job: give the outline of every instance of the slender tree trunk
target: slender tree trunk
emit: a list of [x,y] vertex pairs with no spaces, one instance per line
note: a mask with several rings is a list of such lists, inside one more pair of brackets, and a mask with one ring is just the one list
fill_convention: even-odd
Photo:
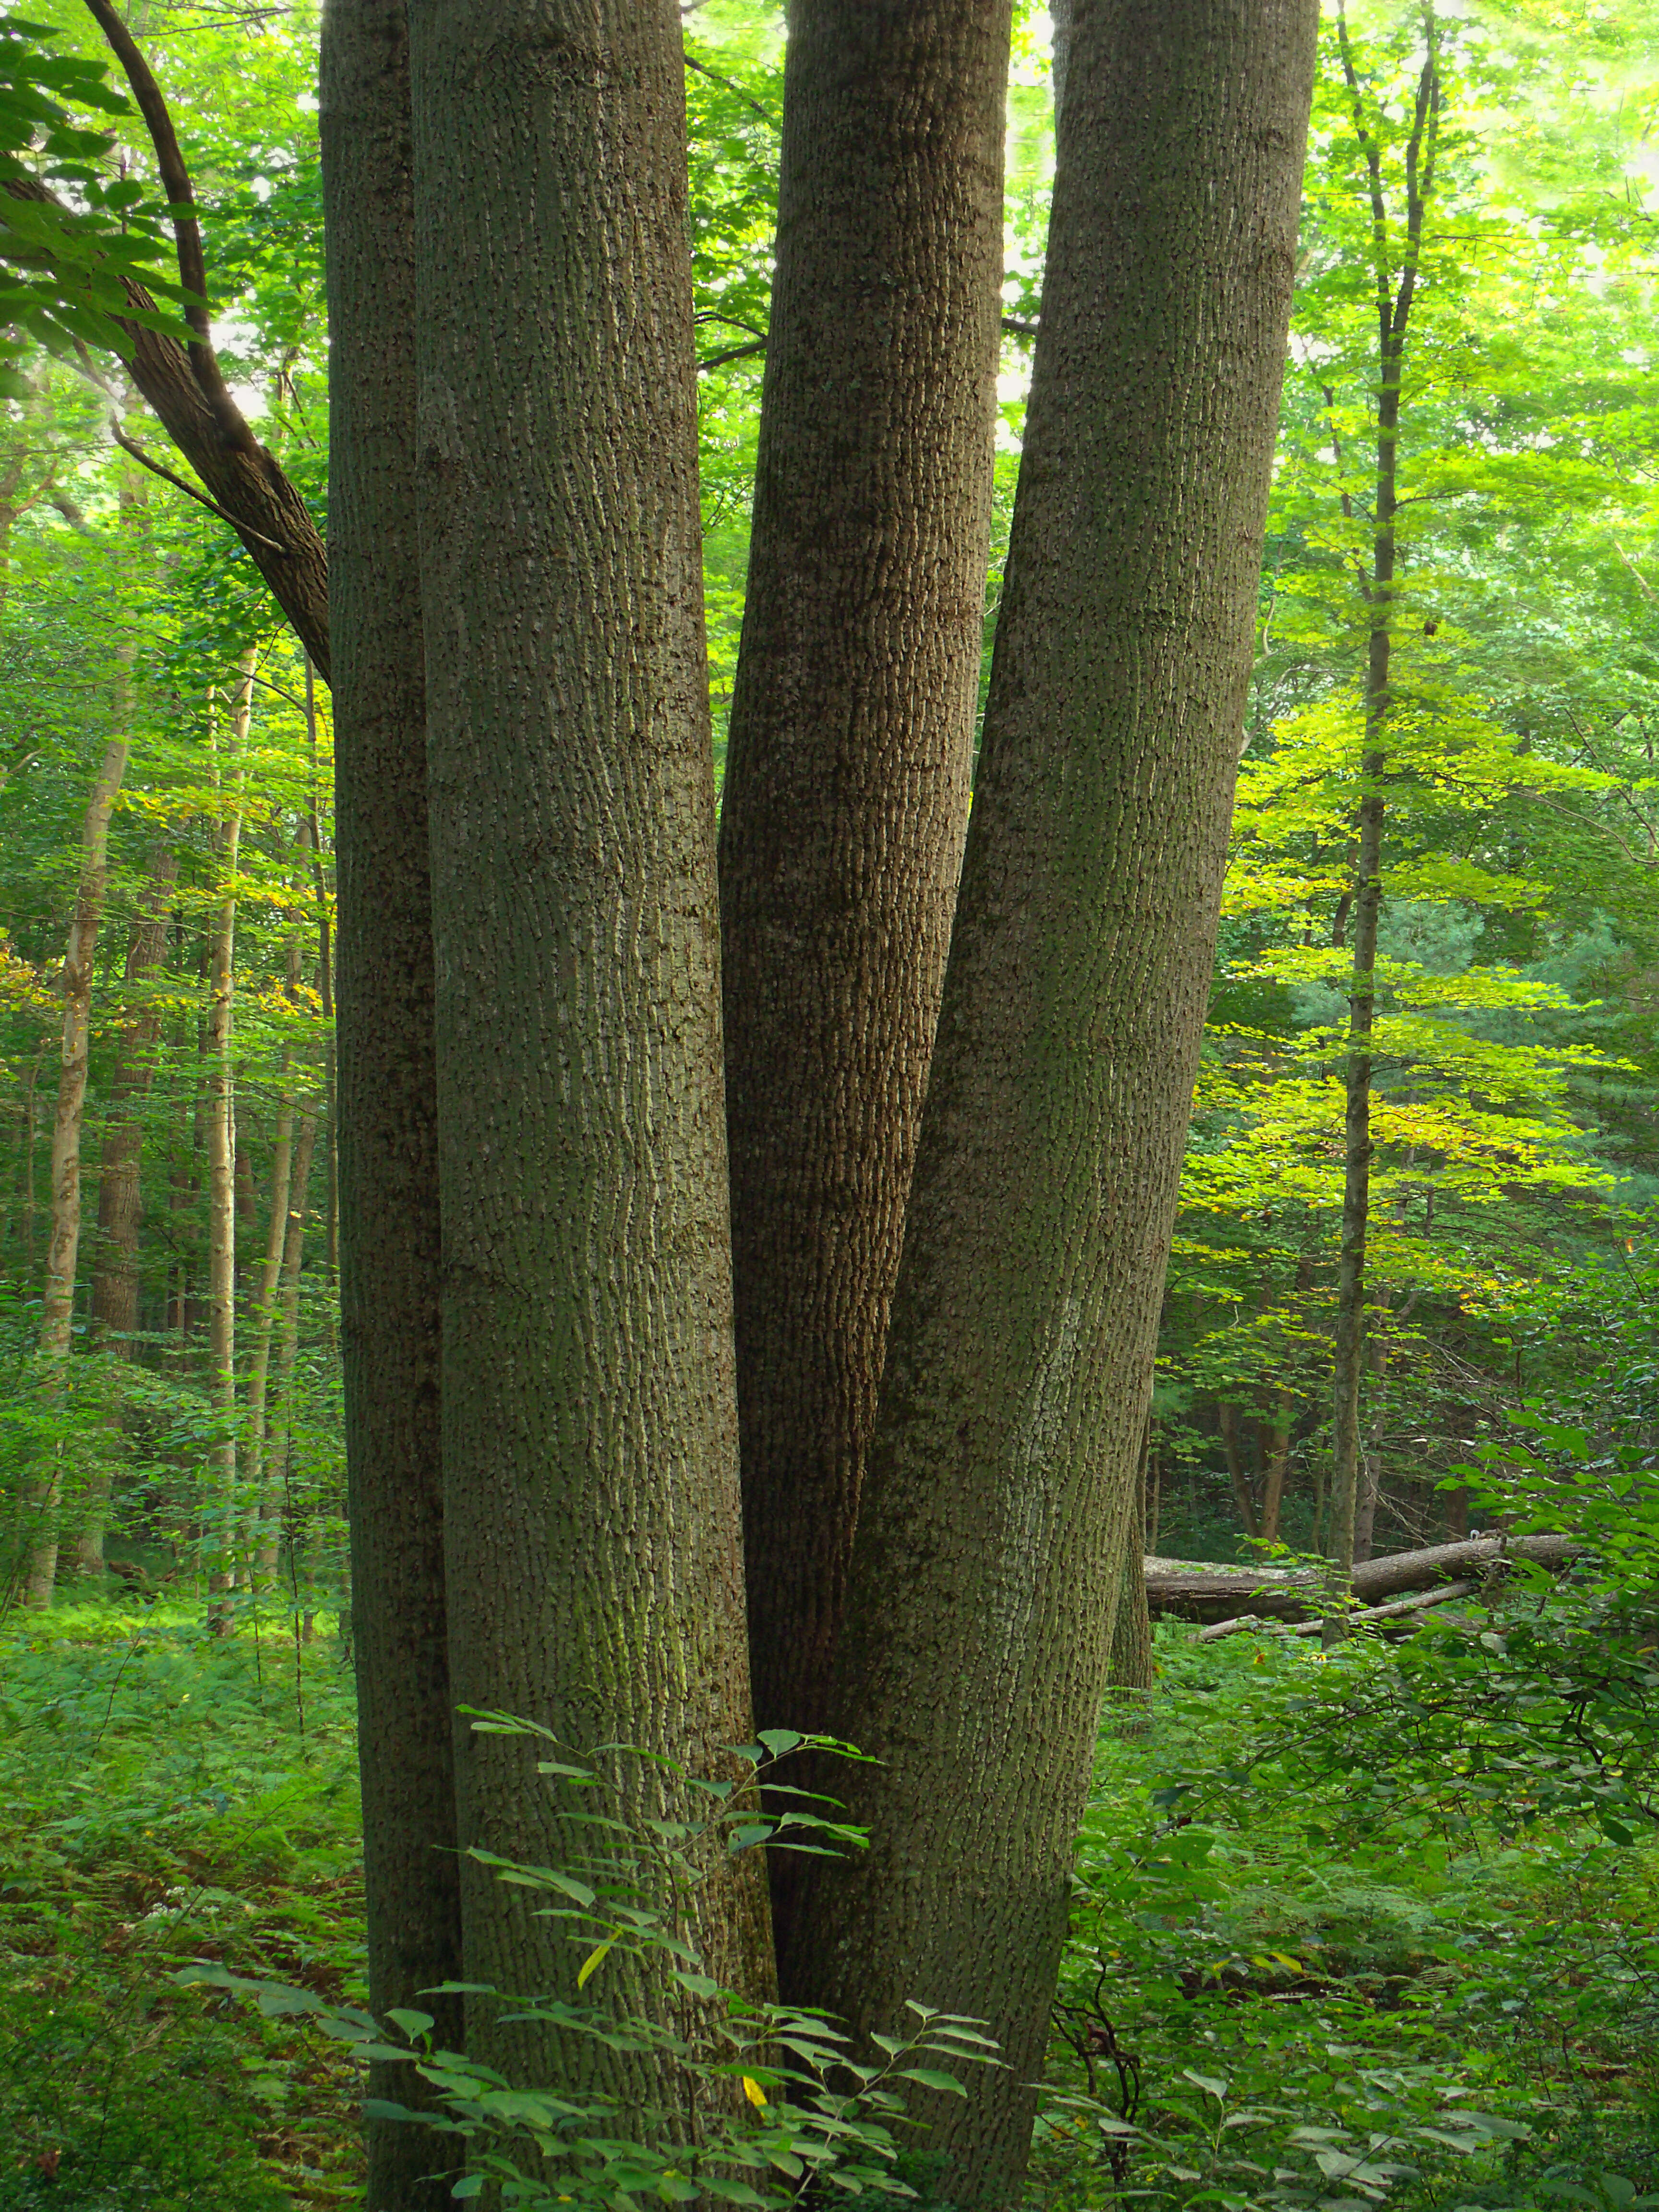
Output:
[[[89,1068],[90,1015],[94,957],[106,882],[109,826],[126,770],[130,751],[135,644],[128,634],[118,643],[114,712],[116,731],[107,745],[82,822],[79,878],[62,975],[64,1008],[59,1084],[52,1149],[52,1222],[40,1346],[44,1388],[53,1403],[61,1405],[67,1381],[82,1218],[81,1140]],[[27,1559],[23,1600],[33,1607],[50,1604],[57,1571],[64,1477],[61,1439],[24,1498]]]
[[1258,1515],[1249,1474],[1242,1454],[1237,1408],[1224,1401],[1218,1403],[1218,1419],[1231,1485],[1245,1535],[1254,1538],[1258,1533]]
[[1110,1610],[1146,1406],[1182,1152],[1208,990],[1228,818],[1251,656],[1263,523],[1285,352],[1316,21],[1313,0],[1211,0],[1176,11],[1149,0],[1103,0],[1073,20],[1043,308],[975,796],[836,1679],[831,1725],[884,1762],[854,1770],[844,1789],[874,1841],[854,1863],[817,1863],[788,1965],[793,1987],[868,2030],[891,2027],[909,1999],[989,2020],[1007,2069],[974,2070],[965,2100],[938,2099],[939,2193],[963,2206],[1017,2198],[1066,1914],[1070,1861],[1109,1659]]
[[1407,187],[1403,264],[1395,286],[1377,140],[1368,122],[1344,16],[1339,8],[1339,41],[1358,138],[1366,162],[1373,223],[1379,369],[1374,540],[1370,574],[1362,583],[1370,618],[1364,697],[1364,730],[1353,894],[1353,954],[1346,1088],[1344,1191],[1334,1353],[1333,1458],[1325,1544],[1339,1594],[1350,1587],[1354,1561],[1360,1457],[1360,1390],[1365,1353],[1365,1262],[1369,1224],[1376,951],[1381,901],[1387,760],[1385,726],[1389,709],[1397,578],[1398,445],[1402,373],[1425,214],[1433,191],[1439,90],[1432,20],[1406,159]]
[[1003,251],[1002,164],[1009,40],[1009,0],[927,0],[907,8],[856,0],[795,0],[790,10],[776,251],[747,596],[722,801],[720,856],[734,1268],[750,1636],[757,1724],[811,1729],[823,1720],[938,1009],[967,814],[983,628]]
[[[427,662],[441,1182],[444,1243],[442,1420],[452,1692],[458,1705],[528,1714],[577,1747],[619,1739],[674,1752],[706,1773],[750,1728],[738,1477],[712,764],[705,678],[681,27],[674,0],[414,0],[410,14],[416,186],[422,577]],[[456,1742],[459,1842],[544,1865],[586,1850],[521,1740],[459,1724]],[[467,1979],[574,1996],[574,1953],[533,1899],[462,1860]],[[471,2048],[543,2083],[598,2071],[631,2107],[672,2101],[653,2057],[558,2048],[533,2024],[507,2027],[483,2004],[470,2021]],[[770,1958],[759,1868],[706,1895],[708,1971],[762,1989]]]
[[[146,1006],[127,1026],[112,1080],[100,1173],[98,1233],[91,1291],[91,1323],[98,1348],[130,1361],[140,1319],[140,1237],[143,1218],[141,1166],[144,1129],[143,1112],[161,1026],[160,1011]],[[129,991],[141,990],[166,956],[179,856],[170,843],[152,848],[149,886],[130,929],[125,980]],[[102,1571],[110,1483],[106,1474],[95,1480],[84,1505],[76,1538],[75,1569],[81,1575]]]
[[[257,1586],[269,1588],[276,1580],[280,1565],[280,1532],[285,1522],[289,1525],[291,1547],[295,1526],[291,1494],[293,1405],[298,1347],[300,1293],[308,1193],[319,1118],[314,1109],[301,1111],[293,1152],[277,1304],[279,1327],[276,1354],[274,1414],[267,1441],[255,1563]],[[422,2000],[422,2008],[431,2010],[435,1999]]]
[[[324,16],[320,88],[331,333],[330,548],[338,901],[337,1081],[325,1091],[329,1205],[339,1191],[341,1316],[371,2006],[416,2007],[434,2014],[439,2046],[462,2047],[461,2000],[420,1994],[463,1975],[443,1540],[439,1307],[441,1258],[424,661],[417,528],[414,245],[407,20],[404,0],[328,0]],[[430,2137],[408,2125],[369,2124],[367,2212],[443,2212],[451,2201]],[[283,1480],[286,1489],[299,1277],[297,1243],[284,1289]],[[408,2104],[431,2095],[406,2067],[372,2069],[371,2094]],[[331,994],[331,961],[319,848],[319,988]],[[299,1536],[284,1497],[291,1553]]]
[[[209,1171],[208,1355],[212,1392],[221,1431],[213,1452],[204,1521],[210,1590],[223,1597],[234,1585],[238,1492],[237,1401],[235,1369],[235,1150],[234,1038],[236,884],[241,820],[240,789],[245,769],[257,648],[248,646],[239,658],[240,677],[233,698],[230,732],[221,781],[223,811],[218,848],[221,892],[210,939],[207,1049],[207,1144]],[[210,1610],[210,1624],[217,1632],[228,1632],[231,1616],[222,1602]]]
[[285,1088],[279,1109],[273,1140],[267,1240],[252,1302],[252,1344],[246,1390],[246,1462],[245,1484],[250,1521],[246,1547],[250,1563],[250,1583],[256,1591],[263,1586],[260,1569],[267,1501],[267,1399],[272,1345],[278,1318],[277,1293],[289,1218],[289,1187],[294,1160],[296,1115],[292,1093]]
[[[1265,1542],[1279,1540],[1284,1492],[1295,1424],[1296,1401],[1293,1390],[1283,1387],[1272,1394],[1273,1410],[1267,1431],[1266,1462],[1259,1533]],[[1298,1255],[1294,1285],[1298,1303],[1313,1286],[1313,1263],[1310,1255]]]

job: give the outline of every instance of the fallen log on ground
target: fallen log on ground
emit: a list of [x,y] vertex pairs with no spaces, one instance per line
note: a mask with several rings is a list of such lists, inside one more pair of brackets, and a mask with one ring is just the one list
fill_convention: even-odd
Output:
[[[1409,1616],[1452,1601],[1473,1593],[1478,1586],[1474,1581],[1461,1581],[1376,1606],[1355,1610],[1346,1616],[1346,1626],[1376,1623]],[[1198,1640],[1210,1643],[1244,1631],[1266,1626],[1279,1635],[1305,1638],[1321,1633],[1323,1620],[1313,1619],[1288,1626],[1274,1620],[1264,1623],[1261,1616],[1251,1614],[1234,1618],[1203,1629]]]
[[[1147,1557],[1145,1573],[1150,1613],[1214,1624],[1234,1615],[1302,1621],[1323,1611],[1317,1570],[1242,1567]],[[1565,1534],[1520,1537],[1479,1537],[1370,1559],[1355,1566],[1352,1595],[1361,1607],[1375,1607],[1399,1595],[1455,1580],[1499,1572],[1507,1560],[1525,1559],[1554,1569],[1565,1565],[1583,1547]]]

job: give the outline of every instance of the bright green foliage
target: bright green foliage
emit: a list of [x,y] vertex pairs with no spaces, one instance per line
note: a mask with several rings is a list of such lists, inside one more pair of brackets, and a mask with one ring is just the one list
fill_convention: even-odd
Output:
[[296,1647],[280,1627],[227,1644],[207,1638],[198,1612],[133,1601],[58,1608],[44,1631],[14,1619],[0,1648],[0,2206],[19,2212],[273,2212],[350,2201],[361,2155],[349,2116],[352,2076],[325,2046],[280,2022],[255,2027],[173,1985],[170,1976],[189,1959],[210,1954],[245,1972],[283,1975],[331,1995],[355,1992],[362,1970],[361,1879],[349,1683],[332,1638]]
[[[182,318],[132,307],[122,279],[139,282],[154,295],[184,305],[186,298],[169,272],[172,252],[165,204],[115,161],[112,131],[85,125],[83,116],[126,118],[134,115],[128,100],[109,84],[105,66],[59,51],[54,31],[21,15],[0,14],[0,397],[24,399],[31,388],[19,364],[31,343],[63,355],[77,344],[107,345],[110,313],[182,336]],[[46,186],[47,199],[18,197],[5,187],[14,179]]]

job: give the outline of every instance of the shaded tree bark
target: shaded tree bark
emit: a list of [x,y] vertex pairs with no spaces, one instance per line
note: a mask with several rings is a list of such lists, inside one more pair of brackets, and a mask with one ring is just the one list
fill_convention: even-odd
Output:
[[[705,1772],[750,1729],[737,1455],[711,754],[705,678],[681,33],[674,0],[414,1],[410,7],[420,471],[443,1267],[441,1395],[451,1693],[457,1705],[525,1714],[579,1747],[619,1739],[676,1752]],[[522,1740],[459,1724],[455,1745],[459,1842],[554,1865],[585,1851]],[[462,1858],[466,1978],[506,1990],[574,1993],[573,1951],[526,1893]],[[675,2101],[653,2057],[558,2049],[537,2025],[505,2026],[487,2002],[469,2009],[470,2048],[543,2083],[599,2072],[631,2108]],[[708,1970],[754,1989],[768,1980],[763,1883],[709,1897]]]
[[1006,2059],[932,2114],[942,2195],[963,2206],[1017,2198],[1066,1917],[1070,1857],[1108,1666],[1125,1495],[1137,1462],[1184,1134],[1210,976],[1229,808],[1252,649],[1261,538],[1283,367],[1316,30],[1314,0],[1212,0],[1175,13],[1148,0],[1101,0],[1073,9],[1041,331],[972,818],[831,1705],[832,1725],[885,1762],[855,1770],[844,1790],[875,1840],[856,1863],[817,1868],[789,1962],[795,1986],[867,2031],[890,2026],[908,1998],[988,2020]]
[[[726,1051],[750,1640],[757,1724],[811,1729],[823,1722],[945,964],[967,812],[983,626],[1002,258],[1002,166],[1010,14],[1007,0],[796,0],[789,15],[776,252],[747,595],[722,800],[720,856]],[[775,1908],[788,1889],[787,1855],[773,1865]]]
[[[444,1560],[440,1361],[440,1223],[424,659],[416,500],[416,297],[407,15],[404,0],[330,0],[324,14],[320,88],[331,339],[330,574],[338,664],[334,696],[338,918],[337,1072],[327,1086],[325,1143],[332,1147],[337,1101],[341,1313],[371,2002],[377,2014],[410,2005],[434,2014],[439,2045],[459,2049],[465,2033],[459,2000],[420,1994],[463,1974]],[[406,2125],[369,2124],[367,2212],[438,2212],[451,2201],[429,2139]],[[286,1475],[300,1263],[299,1234],[291,1218],[278,1377]],[[430,2095],[405,2068],[374,2071],[371,2093],[401,2103]],[[320,988],[331,993],[326,921],[319,945]]]

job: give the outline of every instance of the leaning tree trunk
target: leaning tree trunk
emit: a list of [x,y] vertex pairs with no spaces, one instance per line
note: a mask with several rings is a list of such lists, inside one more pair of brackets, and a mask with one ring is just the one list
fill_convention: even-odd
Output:
[[721,812],[720,863],[738,1363],[750,1653],[757,1723],[810,1730],[822,1723],[878,1387],[965,830],[982,635],[1000,319],[1009,0],[927,0],[908,9],[859,0],[796,0],[790,12],[776,251],[748,586]]
[[[1366,163],[1376,260],[1372,270],[1378,329],[1378,386],[1372,559],[1369,576],[1361,575],[1369,630],[1353,902],[1354,931],[1345,1104],[1345,1167],[1334,1365],[1333,1453],[1329,1520],[1325,1541],[1336,1594],[1346,1594],[1352,1577],[1361,1455],[1361,1388],[1365,1357],[1366,1260],[1369,1224],[1376,944],[1381,903],[1387,767],[1386,726],[1391,699],[1391,665],[1398,588],[1398,450],[1402,377],[1426,210],[1434,191],[1439,97],[1437,57],[1431,15],[1431,48],[1421,73],[1406,157],[1407,186],[1402,263],[1397,285],[1387,255],[1389,231],[1378,139],[1366,116],[1361,82],[1350,48],[1345,15],[1339,7],[1340,49],[1358,142]],[[1330,1633],[1340,1632],[1340,1616],[1332,1614]]]
[[224,811],[216,853],[221,882],[210,945],[206,1105],[209,1197],[208,1359],[218,1429],[204,1515],[204,1547],[213,1598],[209,1623],[218,1632],[228,1632],[231,1619],[225,1598],[234,1584],[238,1473],[235,1320],[234,940],[241,814],[240,787],[245,775],[257,648],[248,646],[240,657],[240,677],[233,696],[231,726],[222,783]]
[[[427,664],[441,1184],[444,1238],[442,1423],[452,1692],[457,1705],[524,1714],[579,1747],[618,1739],[678,1753],[705,1772],[750,1729],[738,1475],[711,751],[705,678],[681,31],[674,0],[414,0],[410,12],[421,426],[421,556]],[[545,1866],[587,1851],[522,1740],[461,1723],[456,1753],[459,1843]],[[462,1858],[467,1980],[574,1996],[574,1954],[534,1896]],[[658,2058],[551,2048],[547,2030],[502,2026],[485,2003],[470,2022],[476,2049],[545,2083],[592,2067],[617,2082],[626,2108],[672,2103]],[[758,1868],[751,1882],[720,1886],[703,1932],[712,1970],[763,1987],[769,1951]]]
[[[77,891],[61,976],[64,1007],[59,1084],[52,1138],[51,1228],[39,1349],[45,1389],[53,1404],[62,1405],[70,1357],[82,1218],[81,1139],[89,1067],[90,1014],[94,957],[106,883],[109,826],[128,763],[131,743],[133,641],[125,637],[118,645],[115,703],[117,730],[108,744],[83,819]],[[64,1480],[61,1437],[49,1447],[50,1460],[24,1492],[24,1602],[37,1608],[49,1605],[56,1577]]]
[[1006,2203],[1018,2195],[1066,1911],[1070,1852],[1090,1771],[1130,1486],[1139,1454],[1184,1135],[1207,996],[1283,368],[1316,27],[1316,0],[1110,0],[1074,11],[1042,314],[973,814],[837,1669],[832,1726],[884,1763],[852,1770],[842,1790],[874,1836],[870,1850],[816,1871],[790,1963],[796,1986],[866,2032],[891,2027],[908,1999],[987,2019],[1006,2061],[932,2113],[942,2195],[960,2204]]
[[[112,1081],[100,1172],[97,1238],[91,1290],[91,1322],[97,1346],[130,1362],[140,1320],[140,1235],[143,1223],[142,1160],[144,1131],[143,1107],[150,1088],[154,1055],[161,1036],[161,1016],[154,1004],[143,1006],[125,1030]],[[160,843],[151,852],[149,884],[130,931],[125,979],[128,990],[140,990],[165,958],[179,856],[172,844]],[[74,1544],[76,1573],[98,1574],[104,1566],[104,1530],[109,1500],[109,1475],[96,1476],[80,1517]]]
[[[461,2047],[461,2001],[420,1993],[461,1978],[461,1930],[444,1568],[440,1408],[440,1240],[424,666],[417,537],[414,231],[405,0],[330,0],[324,14],[320,89],[331,336],[330,561],[338,888],[338,1042],[323,1137],[342,1238],[341,1316],[371,2006],[428,2010],[440,2046]],[[438,2212],[451,2201],[429,2139],[414,2127],[369,2123],[367,2212]],[[285,1269],[278,1397],[285,1489],[300,1253],[294,1243]],[[416,2106],[432,2094],[410,2069],[374,2069],[372,2094]],[[331,960],[325,926],[319,981],[328,995]]]

